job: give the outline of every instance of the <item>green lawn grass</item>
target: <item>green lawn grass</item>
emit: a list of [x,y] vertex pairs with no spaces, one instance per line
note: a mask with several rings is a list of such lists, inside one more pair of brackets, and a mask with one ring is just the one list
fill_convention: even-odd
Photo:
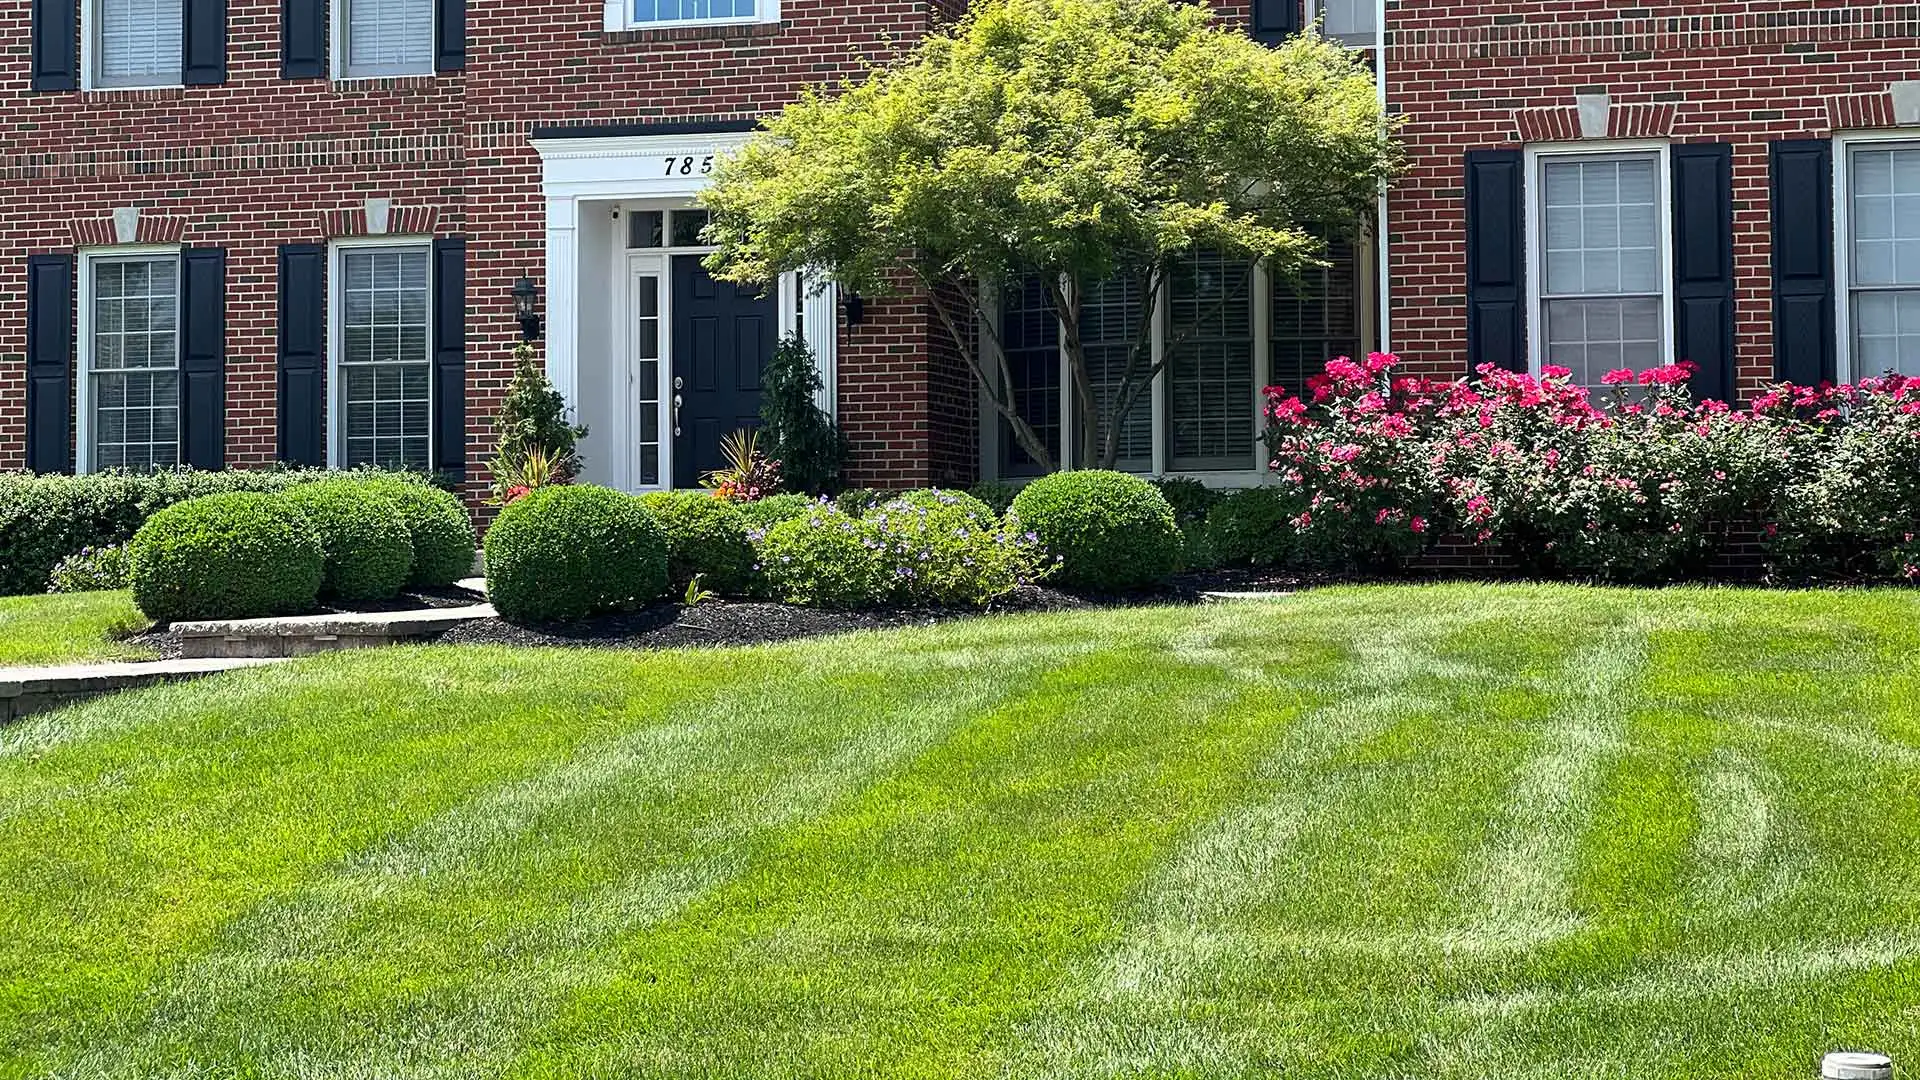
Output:
[[0,667],[42,665],[152,658],[152,651],[131,646],[121,639],[145,629],[151,624],[134,606],[129,592],[102,592],[64,595],[0,597]]
[[1807,1078],[1824,1050],[1862,1046],[1920,1059],[1920,594],[1442,586],[1333,589],[1266,604],[1013,617],[748,650],[651,654],[421,649],[338,655],[99,701],[0,731],[0,1077],[858,1077]]

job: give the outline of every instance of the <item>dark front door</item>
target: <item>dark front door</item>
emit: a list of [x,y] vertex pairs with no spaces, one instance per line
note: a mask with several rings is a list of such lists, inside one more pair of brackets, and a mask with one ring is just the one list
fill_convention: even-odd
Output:
[[764,294],[711,278],[700,264],[701,256],[688,255],[673,257],[672,352],[673,392],[677,397],[673,479],[676,488],[696,488],[704,475],[727,464],[721,450],[721,440],[736,430],[759,426],[761,376],[773,353],[777,338],[777,305],[771,289]]

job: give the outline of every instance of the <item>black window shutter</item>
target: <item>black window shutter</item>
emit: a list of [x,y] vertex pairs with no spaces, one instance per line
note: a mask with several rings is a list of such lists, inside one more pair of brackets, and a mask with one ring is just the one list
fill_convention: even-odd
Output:
[[1303,25],[1303,9],[1302,0],[1252,0],[1250,33],[1255,40],[1268,45],[1277,45],[1287,38],[1300,32]]
[[75,262],[71,255],[42,255],[29,257],[27,291],[27,467],[34,472],[72,472],[72,389],[74,350],[74,316]]
[[182,279],[183,345],[181,354],[180,419],[184,463],[201,470],[224,469],[225,414],[224,407],[226,352],[226,253],[218,249],[188,249],[182,256]]
[[32,46],[32,89],[36,91],[70,91],[79,89],[77,5],[74,0],[32,0],[31,42]]
[[1771,144],[1772,254],[1776,377],[1809,386],[1836,377],[1832,163],[1829,140],[1788,140]]
[[435,0],[436,71],[445,72],[464,69],[466,58],[466,0]]
[[282,0],[281,9],[282,34],[281,73],[284,79],[325,78],[328,73],[327,50],[327,32],[328,10],[326,0]]
[[278,455],[281,462],[322,467],[326,462],[324,430],[325,329],[326,325],[325,248],[317,245],[286,245],[278,251],[279,302],[278,319]]
[[184,0],[183,51],[182,81],[186,85],[218,85],[227,81],[227,0]]
[[466,466],[466,240],[461,236],[434,241],[433,253],[434,308],[433,317],[433,395],[434,472],[454,478],[464,478]]
[[1519,149],[1469,151],[1466,156],[1465,201],[1467,285],[1467,346],[1469,371],[1489,362],[1514,371],[1528,370],[1525,330],[1525,273],[1523,154]]
[[1734,279],[1732,246],[1732,149],[1730,144],[1679,144],[1670,149],[1673,197],[1674,281],[1676,315],[1674,359],[1689,361],[1698,367],[1692,388],[1697,398],[1731,401],[1735,392],[1734,343]]

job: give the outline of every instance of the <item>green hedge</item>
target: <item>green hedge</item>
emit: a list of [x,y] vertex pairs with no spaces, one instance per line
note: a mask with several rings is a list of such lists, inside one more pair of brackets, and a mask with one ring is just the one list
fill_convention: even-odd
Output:
[[740,512],[739,505],[704,491],[652,492],[641,499],[663,530],[668,542],[670,584],[680,590],[698,576],[703,587],[720,594],[737,595],[751,586],[755,557],[746,519]]
[[195,497],[232,492],[275,492],[331,474],[316,470],[201,472],[186,469],[149,474],[104,473],[79,477],[60,475],[0,474],[0,596],[46,592],[52,571],[63,559],[88,548],[105,548],[125,543],[155,512]]
[[234,492],[192,499],[161,510],[143,524],[128,545],[129,578],[137,606],[153,620],[165,622],[186,619],[235,619],[300,613],[312,609],[322,582],[325,560],[322,543],[307,516],[284,497],[256,492]]
[[760,560],[763,574],[773,597],[786,603],[818,607],[852,609],[878,606],[886,601],[892,589],[882,558],[882,544],[876,527],[829,504],[816,504],[805,516],[784,521],[772,527],[760,543]]
[[391,500],[410,533],[413,556],[407,583],[417,586],[447,586],[471,576],[478,544],[471,517],[461,500],[451,493],[407,476],[391,476],[370,480],[382,495]]
[[352,601],[386,599],[397,595],[407,582],[414,556],[410,531],[392,500],[383,493],[384,486],[346,481],[326,481],[296,486],[280,496],[305,513],[320,539],[326,556],[322,595]]
[[557,486],[539,489],[505,507],[484,539],[489,598],[503,617],[510,620],[542,622],[576,619],[604,613],[635,610],[661,595],[668,585],[668,539],[640,498],[596,486]]

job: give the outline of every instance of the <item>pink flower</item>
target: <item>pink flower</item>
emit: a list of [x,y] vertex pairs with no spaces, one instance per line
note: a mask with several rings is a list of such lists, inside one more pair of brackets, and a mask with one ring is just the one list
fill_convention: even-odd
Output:
[[1563,366],[1553,365],[1544,365],[1542,369],[1542,378],[1553,380],[1560,380],[1569,378],[1572,373],[1571,369]]
[[1382,508],[1376,513],[1375,522],[1376,526],[1384,525],[1393,515],[1393,511],[1386,508]]
[[1603,375],[1602,382],[1606,385],[1613,385],[1632,384],[1636,377],[1634,372],[1630,369],[1623,368],[1608,371]]
[[1353,461],[1361,455],[1363,448],[1356,444],[1344,444],[1333,448],[1328,451],[1330,457],[1336,462],[1345,463]]
[[1410,525],[1411,529],[1414,533],[1425,533],[1428,528],[1428,523],[1425,518],[1418,516],[1411,517]]

